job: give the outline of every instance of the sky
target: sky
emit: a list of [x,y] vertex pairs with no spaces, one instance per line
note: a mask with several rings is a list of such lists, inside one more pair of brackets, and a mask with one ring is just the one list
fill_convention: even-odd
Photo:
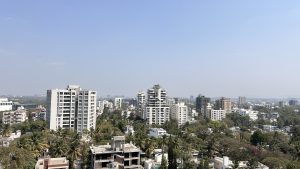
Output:
[[249,1],[233,0],[190,0],[186,1],[178,0],[92,0],[88,1],[80,0],[45,0],[41,1],[31,0],[0,0],[0,94],[24,95],[45,94],[47,89],[58,88],[64,88],[69,84],[77,84],[84,88],[98,91],[98,96],[114,95],[135,96],[138,91],[146,90],[155,84],[159,84],[168,91],[169,96],[187,97],[200,94],[213,97],[223,96],[228,97],[246,96],[251,97],[300,97],[300,0],[294,0],[285,1],[279,0],[253,0]]

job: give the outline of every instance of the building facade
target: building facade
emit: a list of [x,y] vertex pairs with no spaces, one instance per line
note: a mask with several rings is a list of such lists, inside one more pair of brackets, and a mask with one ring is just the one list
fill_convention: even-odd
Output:
[[61,157],[63,158],[43,158],[38,160],[35,166],[35,169],[69,169],[69,160],[66,159],[66,157]]
[[226,114],[225,110],[218,110],[210,109],[212,110],[208,110],[206,114],[206,118],[211,119],[213,121],[220,121],[225,118],[226,118]]
[[144,91],[140,91],[139,93],[138,91],[137,98],[137,111],[139,116],[142,117],[142,114],[145,107],[146,101],[146,96]]
[[141,150],[131,143],[127,144],[125,142],[125,136],[115,136],[112,140],[110,144],[111,145],[106,145],[92,146],[90,147],[91,153],[91,164],[92,168],[97,169],[106,169],[111,167],[109,166],[115,166],[112,168],[127,169],[140,169],[144,168],[140,165],[141,159]]
[[232,108],[230,107],[232,107],[231,100],[228,98],[226,98],[222,97],[221,99],[217,100],[216,99],[215,105],[215,109],[219,110],[219,109],[223,110],[227,113],[231,113]]
[[11,111],[13,107],[13,102],[8,100],[7,98],[0,98],[0,112],[3,111]]
[[177,120],[179,126],[181,126],[187,123],[188,121],[188,107],[182,102],[175,104],[171,106],[171,118]]
[[204,113],[205,115],[207,105],[211,102],[211,99],[207,97],[200,95],[196,98],[196,111],[200,113],[201,113],[202,116],[204,116]]
[[122,103],[123,99],[121,98],[115,98],[114,101],[114,105],[115,109],[121,109],[122,107]]
[[147,122],[147,124],[156,124],[161,125],[163,124],[170,119],[170,108],[167,104],[167,92],[158,85],[154,85],[154,87],[150,89],[148,89],[147,94],[147,102],[145,108],[143,112],[143,117]]
[[46,118],[48,126],[50,129],[55,131],[60,128],[65,129],[70,129],[78,132],[82,132],[85,129],[89,130],[91,128],[95,128],[96,122],[96,105],[97,93],[94,91],[86,90],[82,90],[79,86],[75,85],[70,85],[65,89],[55,89],[47,91],[47,109]]
[[20,107],[18,110],[14,111],[8,111],[3,113],[2,121],[4,124],[8,124],[11,125],[20,123],[25,122],[27,118],[26,111],[27,110],[23,109]]
[[246,97],[242,96],[239,96],[238,101],[238,106],[240,107],[244,107],[242,106],[246,105]]

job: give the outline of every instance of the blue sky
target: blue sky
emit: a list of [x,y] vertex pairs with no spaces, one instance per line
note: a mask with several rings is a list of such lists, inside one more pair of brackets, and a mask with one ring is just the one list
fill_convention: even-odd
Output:
[[100,95],[120,95],[133,96],[140,90],[145,90],[157,83],[161,84],[168,92],[170,96],[185,96],[196,95],[200,93],[210,96],[220,96],[235,97],[241,95],[252,97],[300,97],[300,46],[300,1],[258,0],[245,1],[235,0],[217,1],[183,0],[132,0],[86,1],[80,0],[46,1],[32,1],[0,0],[0,69],[1,73],[0,94],[13,94],[22,95],[45,94],[46,90],[52,88],[65,88],[67,84],[78,84],[85,88],[97,90]]

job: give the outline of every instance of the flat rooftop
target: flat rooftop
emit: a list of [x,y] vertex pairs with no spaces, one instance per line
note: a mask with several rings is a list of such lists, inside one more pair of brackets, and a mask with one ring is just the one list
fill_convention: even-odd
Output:
[[134,145],[132,144],[124,144],[124,150],[120,149],[119,151],[114,151],[111,147],[111,145],[107,145],[91,146],[90,148],[92,153],[95,154],[104,154],[118,152],[124,151],[125,152],[137,152],[142,151]]

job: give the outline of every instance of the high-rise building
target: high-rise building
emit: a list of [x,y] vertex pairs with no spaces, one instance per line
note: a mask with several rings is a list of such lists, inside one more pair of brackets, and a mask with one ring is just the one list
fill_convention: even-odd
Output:
[[123,99],[121,98],[115,98],[114,101],[114,105],[116,109],[121,109],[122,107],[122,103]]
[[142,116],[142,114],[145,107],[146,102],[146,98],[145,93],[144,91],[140,91],[139,93],[138,91],[137,98],[137,108],[138,114],[141,118]]
[[171,106],[171,117],[172,119],[176,119],[178,121],[178,125],[180,126],[186,124],[184,123],[188,122],[188,107],[182,102],[175,104]]
[[279,107],[282,107],[280,108],[287,106],[289,104],[285,101],[279,101]]
[[206,106],[210,103],[211,99],[207,97],[200,95],[196,98],[196,111],[200,113],[204,116],[205,112],[206,112]]
[[143,114],[143,118],[146,119],[148,124],[157,124],[161,125],[163,124],[170,119],[170,108],[167,104],[167,92],[158,85],[154,85],[154,87],[150,89],[148,89],[147,94],[147,101]]
[[231,100],[228,98],[226,98],[222,97],[221,99],[217,100],[216,100],[215,104],[215,108],[216,110],[220,110],[220,109],[225,111],[227,113],[231,113]]
[[290,106],[294,106],[298,105],[298,100],[292,99],[293,100],[289,100],[289,104]]
[[238,106],[241,107],[245,105],[246,103],[246,97],[242,96],[239,96],[238,101]]
[[79,86],[75,85],[70,85],[65,89],[55,89],[47,91],[47,105],[48,105],[46,117],[48,126],[50,129],[55,131],[60,128],[65,129],[70,129],[78,132],[82,132],[85,129],[89,130],[91,128],[95,128],[96,122],[96,102],[97,98],[96,95],[96,91],[82,90]]
[[215,110],[211,109],[213,110],[208,110],[206,116],[208,118],[212,120],[213,121],[220,121],[225,118],[226,118],[226,114],[225,110]]

